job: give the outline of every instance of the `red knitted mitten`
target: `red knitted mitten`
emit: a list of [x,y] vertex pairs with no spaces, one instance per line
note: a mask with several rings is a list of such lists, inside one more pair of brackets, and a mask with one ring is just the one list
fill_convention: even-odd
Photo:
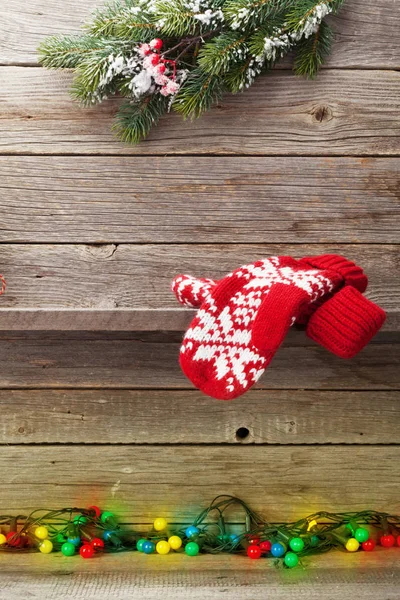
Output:
[[[297,323],[308,324],[306,330],[308,336],[334,354],[342,358],[353,358],[374,337],[384,323],[386,316],[381,308],[362,296],[359,290],[364,291],[367,284],[367,278],[358,266],[344,258],[337,255],[324,255],[301,259],[300,262],[318,268],[329,268],[337,271],[343,278],[344,288],[337,291],[332,299],[327,295],[308,305],[296,320]],[[177,297],[178,301],[185,305],[198,308],[219,282],[208,279],[197,279],[193,277],[182,275],[174,280],[172,288]]]
[[320,307],[310,318],[307,325],[306,332],[309,337],[341,358],[351,358],[363,349],[376,334],[382,326],[386,318],[386,314],[380,307],[364,297],[358,290],[350,286],[346,286]]
[[229,274],[214,287],[207,287],[201,294],[202,286],[192,295],[191,285],[194,279],[179,275],[171,285],[176,294],[180,285],[180,296],[184,297],[183,288],[188,287],[190,304],[195,304],[194,299],[200,295],[205,299],[185,335],[181,349],[180,360],[182,369],[195,386],[207,394],[220,399],[231,399],[242,394],[258,380],[286,335],[288,329],[309,304],[339,288],[343,283],[343,276],[335,270],[318,269],[289,257],[275,257],[244,266]]

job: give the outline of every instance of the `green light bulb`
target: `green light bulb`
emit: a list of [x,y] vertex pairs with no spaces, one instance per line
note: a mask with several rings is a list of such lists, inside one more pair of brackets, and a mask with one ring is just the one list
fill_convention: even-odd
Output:
[[369,538],[369,533],[367,529],[362,527],[360,527],[356,529],[354,536],[356,540],[360,543],[362,543],[368,540]]
[[298,565],[299,559],[297,555],[293,552],[289,552],[285,555],[284,560],[284,562],[287,567],[292,568]]
[[198,544],[195,542],[188,542],[190,543],[186,544],[185,549],[186,554],[190,556],[195,556],[199,553],[200,549]]
[[293,550],[295,552],[301,552],[304,548],[304,541],[299,537],[294,537],[296,538],[292,538],[289,543],[291,550]]
[[62,545],[61,550],[62,554],[65,556],[70,556],[74,555],[76,549],[75,545],[70,542],[66,542]]

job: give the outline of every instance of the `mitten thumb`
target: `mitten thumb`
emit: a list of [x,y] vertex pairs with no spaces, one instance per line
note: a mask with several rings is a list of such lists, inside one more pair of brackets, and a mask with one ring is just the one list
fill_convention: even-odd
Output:
[[180,303],[191,308],[199,308],[203,302],[207,299],[214,288],[216,284],[216,282],[210,279],[200,279],[187,275],[177,275],[173,280],[171,284],[171,289]]
[[306,332],[309,337],[333,353],[342,358],[352,358],[373,338],[382,326],[386,318],[385,312],[378,306],[363,296],[358,290],[351,286],[345,286],[329,300],[324,303],[309,319]]
[[276,283],[272,287],[268,294],[261,304],[254,322],[252,332],[252,343],[262,352],[274,354],[284,339],[290,327],[294,322],[299,314],[304,310],[304,306],[310,302],[310,297],[308,293],[299,287],[282,283]]

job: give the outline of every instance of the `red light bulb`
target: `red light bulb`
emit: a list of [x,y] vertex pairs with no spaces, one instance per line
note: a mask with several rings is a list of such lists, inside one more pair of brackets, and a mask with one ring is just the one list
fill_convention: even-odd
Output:
[[260,542],[260,537],[256,536],[253,536],[249,538],[248,541],[250,545],[258,545]]
[[374,550],[375,546],[375,542],[371,539],[368,540],[362,543],[362,546],[363,550],[369,552]]
[[91,546],[96,550],[103,549],[104,547],[104,541],[100,538],[96,537],[94,538],[93,538],[91,542]]
[[15,531],[11,531],[6,534],[6,536],[7,544],[12,547],[21,547],[24,545],[24,541],[19,534]]
[[94,513],[95,518],[99,518],[101,514],[101,511],[99,507],[95,505],[93,505],[88,507],[88,511],[90,511]]
[[393,535],[391,534],[385,534],[380,537],[380,544],[384,547],[388,548],[393,547],[395,543],[395,539]]
[[260,542],[259,546],[263,553],[264,552],[269,552],[271,549],[272,545],[270,541],[269,540],[265,540],[265,541]]
[[95,552],[93,547],[89,544],[85,544],[80,548],[79,552],[82,558],[86,558],[85,559],[93,557]]
[[260,547],[256,545],[249,545],[247,549],[247,555],[252,559],[259,559],[261,556],[262,552]]

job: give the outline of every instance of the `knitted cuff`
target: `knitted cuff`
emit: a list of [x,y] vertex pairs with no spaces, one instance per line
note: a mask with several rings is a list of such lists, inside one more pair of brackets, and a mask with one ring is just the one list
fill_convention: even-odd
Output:
[[343,277],[345,285],[349,285],[352,286],[362,293],[366,290],[368,283],[368,279],[361,268],[351,261],[342,256],[333,254],[331,255],[327,254],[327,255],[314,256],[302,258],[299,262],[303,262],[312,267],[325,270],[331,270],[339,273],[341,277]]
[[374,337],[384,323],[386,316],[385,312],[378,306],[364,297],[359,291],[350,286],[346,286],[320,307],[309,320],[306,331],[307,335],[312,339],[341,358],[352,358]]

